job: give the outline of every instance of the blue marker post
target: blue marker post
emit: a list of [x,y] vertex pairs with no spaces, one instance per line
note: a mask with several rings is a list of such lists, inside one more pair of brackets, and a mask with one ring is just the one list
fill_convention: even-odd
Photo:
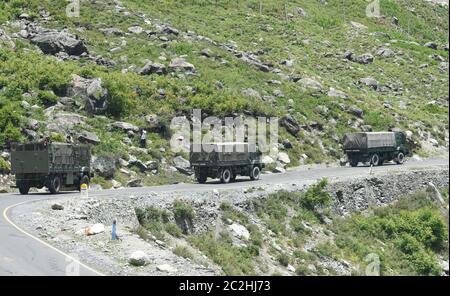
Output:
[[116,220],[113,221],[112,230],[112,240],[116,240],[117,239],[116,230]]

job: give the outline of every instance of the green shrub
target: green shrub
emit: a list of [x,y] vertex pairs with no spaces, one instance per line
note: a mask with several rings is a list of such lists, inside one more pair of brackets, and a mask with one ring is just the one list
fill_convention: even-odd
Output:
[[37,98],[42,104],[46,106],[50,106],[55,105],[58,101],[58,96],[56,96],[53,92],[47,91],[39,91]]
[[194,259],[194,256],[187,246],[178,245],[174,248],[173,253],[176,255],[183,258],[190,259]]
[[287,267],[290,263],[290,258],[286,253],[282,253],[277,256],[277,260],[282,266]]
[[250,247],[238,247],[233,245],[232,240],[228,233],[222,232],[216,240],[214,232],[202,234],[194,236],[190,238],[191,243],[213,261],[221,267],[226,275],[232,275],[236,276],[247,275],[252,275],[254,272],[254,265],[253,260],[255,257],[254,248]]
[[195,217],[195,213],[193,208],[188,204],[182,201],[178,200],[174,202],[173,206],[173,210],[174,216],[176,221],[188,221],[192,222]]
[[164,225],[164,230],[168,233],[174,237],[179,238],[182,236],[182,231],[177,224],[173,223],[168,223]]
[[300,200],[301,205],[307,209],[313,211],[319,208],[323,208],[329,206],[331,203],[331,196],[326,192],[324,190],[327,185],[327,180],[323,179],[317,184],[310,187],[305,193],[301,195]]
[[0,173],[5,174],[5,173],[9,173],[11,169],[10,165],[7,161],[2,158],[0,158]]

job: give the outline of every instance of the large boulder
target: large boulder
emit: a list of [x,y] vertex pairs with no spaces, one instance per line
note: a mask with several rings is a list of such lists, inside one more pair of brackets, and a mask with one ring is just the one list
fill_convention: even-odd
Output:
[[290,158],[288,154],[284,152],[280,152],[279,154],[278,152],[277,160],[283,164],[290,164],[291,162]]
[[176,169],[180,172],[187,175],[191,175],[192,173],[191,169],[190,168],[190,162],[182,157],[183,156],[178,156],[173,159],[173,163],[174,163]]
[[342,91],[336,89],[331,87],[328,92],[327,95],[330,97],[335,97],[344,99],[348,99],[348,95]]
[[352,105],[354,106],[351,106],[348,110],[349,113],[354,115],[360,118],[362,118],[364,114],[364,112],[361,108],[357,108],[359,107]]
[[109,127],[113,129],[118,129],[122,130],[126,132],[130,131],[135,132],[139,132],[139,127],[136,126],[130,123],[124,122],[115,122],[109,125]]
[[374,58],[371,54],[367,53],[366,53],[359,56],[354,57],[353,61],[354,61],[361,64],[368,64],[373,63],[374,59]]
[[375,79],[371,77],[367,77],[365,78],[361,78],[359,81],[359,83],[374,89],[377,90],[379,87],[379,82]]
[[298,123],[292,116],[288,114],[282,118],[280,123],[281,125],[281,126],[285,127],[287,131],[291,134],[295,136],[299,133],[300,129],[300,127]]
[[172,60],[169,66],[172,70],[179,71],[186,71],[195,72],[196,69],[194,65],[190,63],[189,63],[183,58],[176,58]]
[[79,142],[86,144],[91,144],[96,145],[101,143],[101,142],[98,136],[94,132],[82,131],[78,136],[78,137]]
[[438,45],[434,42],[428,42],[424,44],[424,46],[432,49],[436,50],[438,49]]
[[83,41],[77,36],[70,33],[66,30],[60,31],[49,29],[39,28],[37,31],[30,34],[31,38],[30,39],[31,43],[36,45],[46,54],[56,55],[61,52],[67,53],[69,55],[79,56],[89,51]]
[[163,75],[167,73],[167,69],[165,65],[157,63],[155,63],[151,61],[149,61],[139,72],[140,75],[147,75],[154,74]]
[[148,264],[149,262],[148,257],[146,253],[142,251],[134,251],[130,256],[128,260],[129,264],[133,266],[144,266]]
[[396,55],[394,51],[391,49],[386,47],[382,47],[378,49],[377,50],[375,53],[376,55],[381,57],[386,58],[394,57]]
[[90,114],[100,115],[105,113],[108,107],[109,94],[107,89],[103,87],[101,78],[88,79],[81,77],[77,75],[73,75],[71,83],[67,90],[67,95],[72,97],[79,98],[83,100],[85,105],[85,110]]
[[315,80],[310,78],[303,78],[299,80],[299,82],[304,88],[313,90],[318,91],[322,91],[323,89],[323,88],[322,84]]
[[116,167],[116,161],[113,157],[103,156],[98,157],[94,156],[93,155],[91,162],[91,166],[95,173],[104,178],[109,179],[113,178],[115,173]]

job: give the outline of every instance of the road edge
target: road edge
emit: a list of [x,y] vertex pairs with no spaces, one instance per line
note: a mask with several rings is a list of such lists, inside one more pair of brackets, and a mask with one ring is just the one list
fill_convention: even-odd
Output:
[[88,270],[92,272],[98,276],[107,276],[103,273],[98,271],[66,253],[44,241],[33,235],[29,233],[15,224],[8,216],[8,212],[12,209],[19,206],[29,203],[34,201],[24,201],[26,202],[22,202],[6,207],[3,212],[3,217],[7,223],[8,223],[21,233],[37,241],[47,247],[55,251],[61,255],[66,257]]

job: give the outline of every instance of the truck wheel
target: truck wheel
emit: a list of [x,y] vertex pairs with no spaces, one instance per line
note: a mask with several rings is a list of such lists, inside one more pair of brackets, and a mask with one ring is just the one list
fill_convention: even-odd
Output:
[[252,169],[250,177],[252,181],[253,180],[259,180],[260,176],[260,168],[257,166],[256,166]]
[[59,193],[61,186],[61,180],[59,176],[57,175],[50,180],[49,189],[49,191],[53,194]]
[[379,166],[381,161],[380,160],[380,156],[379,158],[378,154],[373,154],[371,158],[371,159],[370,163],[374,166]]
[[232,176],[233,176],[231,170],[227,168],[225,169],[223,169],[221,177],[221,182],[226,184],[231,182]]
[[206,183],[207,179],[207,176],[205,175],[201,175],[197,177],[197,179],[198,183],[202,184]]
[[26,184],[21,184],[17,187],[19,187],[19,190],[20,194],[25,195],[27,195],[29,192],[30,188],[31,187]]
[[405,159],[405,156],[401,151],[397,156],[396,160],[395,160],[398,165],[400,165],[404,163]]
[[351,168],[352,167],[357,167],[359,162],[357,161],[352,161],[354,160],[350,161]]

